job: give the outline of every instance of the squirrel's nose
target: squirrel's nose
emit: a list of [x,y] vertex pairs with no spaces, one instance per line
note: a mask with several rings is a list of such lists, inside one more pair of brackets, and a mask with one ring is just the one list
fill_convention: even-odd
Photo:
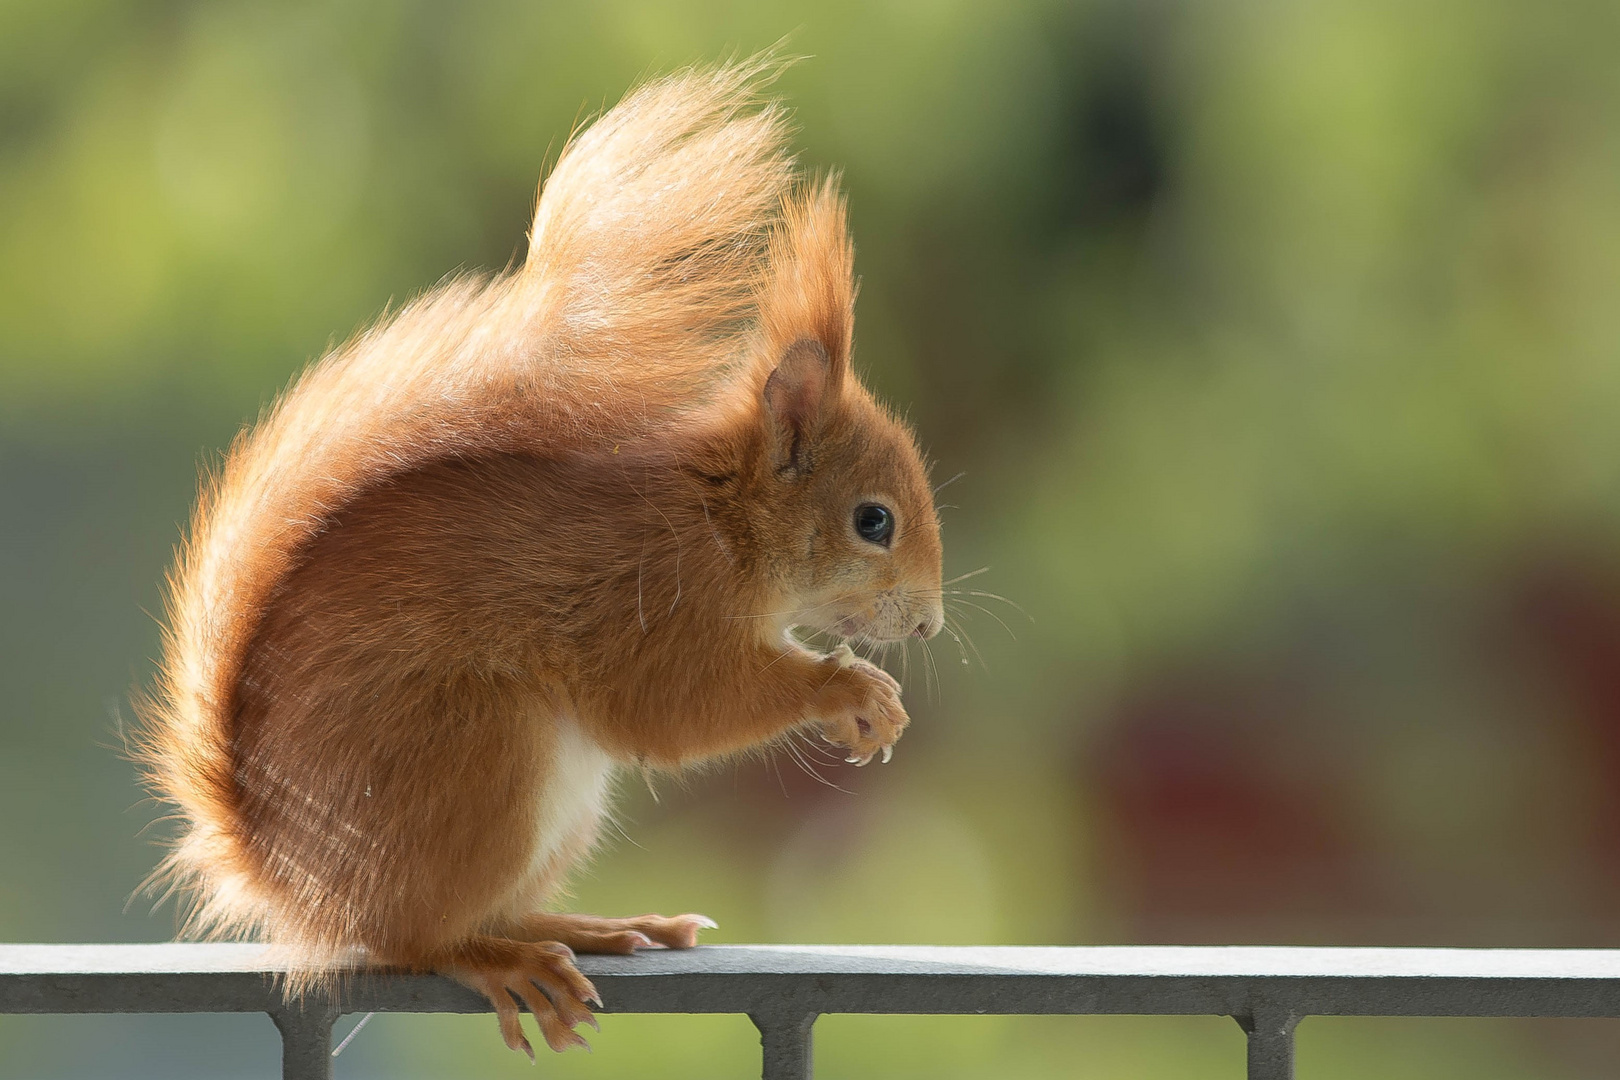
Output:
[[924,639],[930,638],[938,632],[938,627],[932,618],[926,618],[918,623],[913,632],[913,636]]

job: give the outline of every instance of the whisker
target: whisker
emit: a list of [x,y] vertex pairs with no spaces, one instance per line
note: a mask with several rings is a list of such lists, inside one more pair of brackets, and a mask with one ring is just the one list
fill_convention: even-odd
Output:
[[1016,642],[1017,636],[1010,628],[995,612],[981,605],[958,598],[952,598],[952,603],[967,606],[984,613],[996,621],[1009,635]]
[[967,475],[966,471],[964,470],[936,486],[932,491],[935,496],[944,489]]
[[795,745],[793,740],[789,739],[784,745],[801,769],[809,776],[824,786],[828,787],[846,794],[852,794],[852,792],[826,777],[814,768],[802,755],[802,751]]
[[1021,605],[999,594],[978,590],[951,590],[949,595],[969,595],[997,601],[1006,604],[1026,617],[1033,623],[1034,619]]
[[954,628],[950,624],[950,619],[948,613],[942,624],[942,630],[952,637],[958,646],[962,662],[964,665],[968,663],[968,656],[964,645],[962,639]]
[[645,851],[647,849],[638,843],[625,829],[616,817],[608,814],[607,821],[610,828],[617,832],[619,836],[632,845]]
[[890,661],[898,646],[899,654],[901,671],[898,680],[904,686],[909,680],[909,655],[904,646],[904,641],[884,641],[878,648],[878,665],[886,670],[890,670]]
[[988,564],[978,569],[963,574],[951,579],[941,582],[941,586],[947,586],[959,583],[987,572],[992,568]]
[[785,798],[790,798],[785,782],[780,771],[778,759],[773,755],[768,755],[767,761],[771,769],[777,780],[779,788]]
[[665,512],[638,490],[637,492],[649,506],[653,508],[663,520],[670,532],[675,544],[675,555],[674,570],[676,582],[675,596],[672,601],[669,610],[670,615],[674,612],[682,594],[682,585],[680,572],[682,549],[679,533]]
[[926,684],[926,675],[931,671],[934,684],[936,696],[935,700],[942,700],[943,690],[937,663],[932,656],[931,648],[927,639],[919,639],[925,659],[924,667]]
[[819,779],[821,778],[812,770],[801,756],[791,739],[783,742],[783,749],[801,772]]
[[780,617],[796,617],[829,605],[822,603],[794,610],[790,610],[752,614],[722,616],[727,619],[750,619]]
[[782,659],[792,653],[793,649],[785,649],[777,655],[777,656],[758,671],[756,675],[763,673]]
[[795,733],[802,744],[799,752],[808,754],[811,758],[824,764],[833,765],[842,764],[842,757],[836,755],[833,748],[825,742],[814,739],[802,730]]
[[[982,669],[988,672],[990,668],[966,627],[959,619],[955,628],[961,639],[971,651]],[[946,621],[950,619],[949,614]]]

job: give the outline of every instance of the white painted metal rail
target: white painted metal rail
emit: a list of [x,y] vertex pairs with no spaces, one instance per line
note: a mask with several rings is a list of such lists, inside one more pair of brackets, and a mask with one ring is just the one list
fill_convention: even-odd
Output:
[[[1247,1031],[1249,1080],[1286,1080],[1294,1075],[1293,1029],[1309,1015],[1529,1017],[1620,1017],[1620,950],[1509,950],[1250,947],[1080,947],[736,946],[580,959],[580,966],[595,982],[611,1013],[746,1013],[761,1032],[764,1080],[807,1080],[811,1074],[812,1026],[821,1013],[1231,1015]],[[284,1080],[314,1080],[331,1077],[332,1026],[341,1012],[489,1012],[483,998],[443,977],[375,973],[355,978],[337,1001],[317,997],[286,1005],[260,945],[149,944],[141,945],[0,945],[0,1013],[268,1012],[282,1034]]]

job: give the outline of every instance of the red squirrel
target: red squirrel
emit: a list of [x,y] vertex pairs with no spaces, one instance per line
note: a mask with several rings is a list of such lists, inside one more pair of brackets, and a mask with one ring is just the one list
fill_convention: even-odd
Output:
[[787,152],[784,109],[758,97],[762,63],[681,72],[644,84],[571,141],[540,190],[525,262],[494,277],[458,277],[408,304],[307,369],[206,478],[171,574],[161,672],[142,706],[140,753],[151,788],[178,808],[182,832],[154,875],[191,899],[185,934],[259,937],[286,951],[289,994],[329,985],[356,963],[444,973],[489,996],[507,1046],[533,1054],[517,1012],[526,1004],[553,1050],[585,1043],[575,1029],[600,1001],[573,954],[694,946],[703,916],[608,918],[551,912],[545,905],[597,840],[616,772],[678,769],[808,731],[845,750],[851,763],[887,757],[908,721],[896,680],[843,645],[824,655],[795,641],[795,626],[862,643],[932,636],[943,626],[940,533],[925,463],[910,429],[876,401],[852,371],[853,251],[836,180],[806,181]]

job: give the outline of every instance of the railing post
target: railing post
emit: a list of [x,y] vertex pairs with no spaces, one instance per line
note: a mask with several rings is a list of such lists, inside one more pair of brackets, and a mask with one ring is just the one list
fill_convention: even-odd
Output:
[[813,1072],[812,1058],[813,1026],[817,1018],[816,1013],[778,1012],[753,1012],[748,1015],[760,1033],[762,1050],[762,1080],[811,1080]]
[[332,1029],[336,1016],[327,1001],[311,996],[301,1003],[291,1003],[269,1014],[282,1036],[282,1080],[331,1080],[333,1067],[332,1050]]
[[1294,1080],[1295,1029],[1301,1017],[1284,1011],[1266,1008],[1255,1010],[1249,1014],[1234,1017],[1247,1034],[1247,1080]]

